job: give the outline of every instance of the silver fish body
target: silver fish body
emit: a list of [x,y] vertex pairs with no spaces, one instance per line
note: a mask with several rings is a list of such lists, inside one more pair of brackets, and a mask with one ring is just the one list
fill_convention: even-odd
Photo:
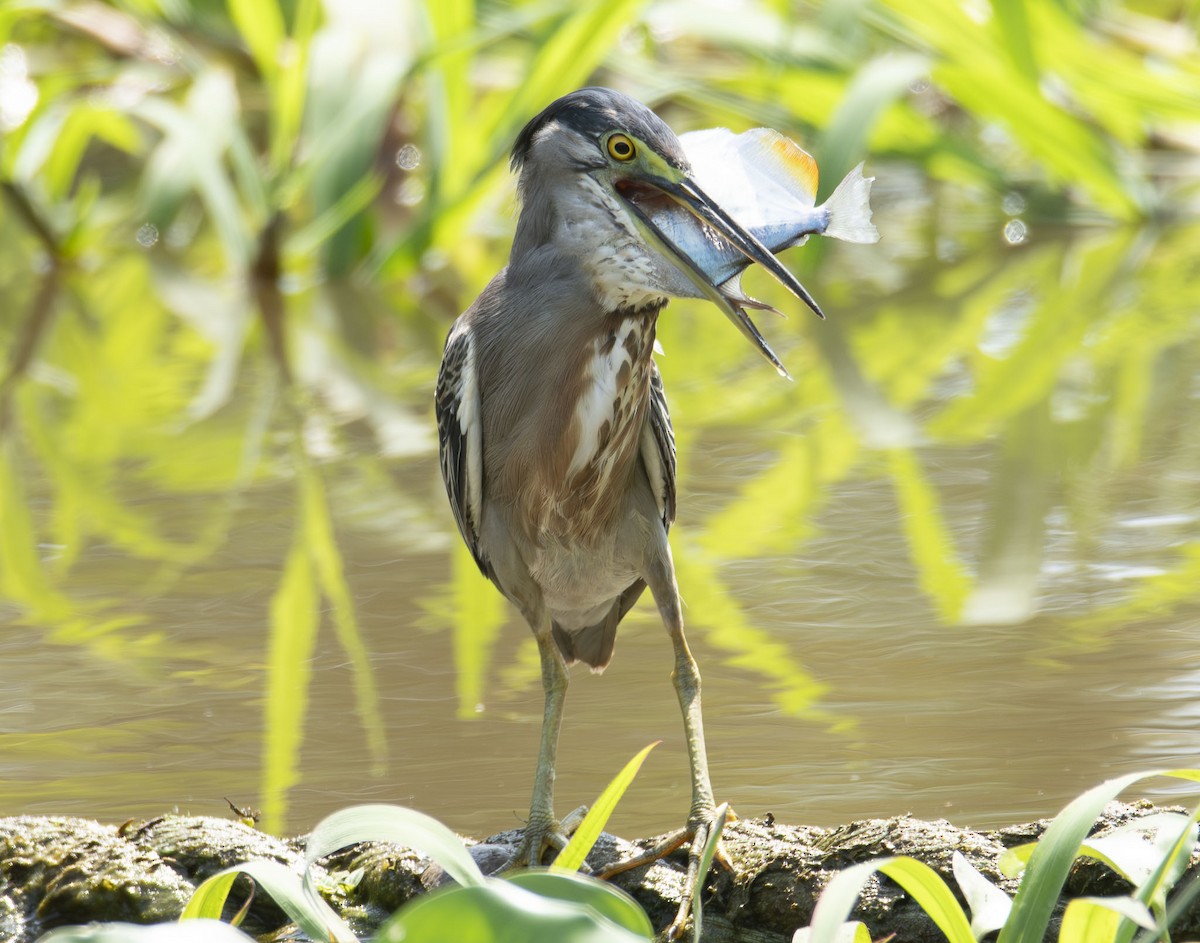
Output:
[[[871,178],[863,177],[861,164],[853,169],[824,204],[814,205],[818,170],[812,157],[778,132],[761,127],[738,135],[722,128],[687,133],[680,137],[697,185],[755,238],[774,253],[803,243],[809,235],[827,235],[850,242],[873,243],[880,237],[872,223],[869,201]],[[663,202],[648,208],[648,220],[664,239],[687,255],[711,285],[719,286],[735,302],[754,304],[741,291],[736,277],[751,263],[747,256],[679,205]],[[679,297],[701,297],[705,294],[688,275],[666,263],[659,274],[665,292]]]

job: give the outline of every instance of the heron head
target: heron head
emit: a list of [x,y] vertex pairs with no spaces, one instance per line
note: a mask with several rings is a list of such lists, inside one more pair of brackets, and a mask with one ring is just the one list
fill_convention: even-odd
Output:
[[[693,260],[688,248],[719,237],[762,266],[820,316],[821,311],[807,291],[767,248],[705,193],[692,178],[690,165],[674,132],[649,108],[625,94],[606,88],[584,88],[556,100],[526,125],[515,142],[511,166],[518,171],[522,210],[513,252],[577,231],[581,260],[609,258],[613,248],[595,233],[610,233],[621,238],[619,264],[607,277],[631,280],[648,295],[701,295],[715,302],[779,370],[787,375],[738,302]],[[674,226],[670,238],[650,220],[655,211],[666,207],[686,223]]]

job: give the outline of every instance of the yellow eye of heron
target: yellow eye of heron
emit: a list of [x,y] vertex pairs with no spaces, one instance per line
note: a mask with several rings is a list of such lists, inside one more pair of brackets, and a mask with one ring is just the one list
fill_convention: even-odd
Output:
[[607,143],[607,150],[610,156],[619,161],[625,162],[634,158],[636,151],[633,141],[627,136],[619,132],[610,136]]

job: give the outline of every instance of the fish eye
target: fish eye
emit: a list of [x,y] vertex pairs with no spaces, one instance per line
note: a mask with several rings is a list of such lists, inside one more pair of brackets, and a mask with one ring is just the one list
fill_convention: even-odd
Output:
[[626,162],[634,158],[636,151],[634,143],[627,135],[620,133],[614,133],[608,139],[606,147],[609,155],[619,161]]

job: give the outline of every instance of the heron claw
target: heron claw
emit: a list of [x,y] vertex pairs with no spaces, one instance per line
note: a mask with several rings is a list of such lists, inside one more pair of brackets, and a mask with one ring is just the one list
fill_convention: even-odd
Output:
[[[708,810],[704,812],[690,814],[688,824],[676,831],[669,834],[654,845],[634,857],[616,863],[597,876],[606,881],[619,874],[650,864],[663,858],[687,844],[688,848],[688,870],[678,912],[674,920],[664,932],[663,937],[669,941],[679,940],[685,931],[691,910],[692,900],[698,884],[707,876],[700,873],[701,858],[712,828],[716,825],[716,810]],[[732,873],[736,870],[724,846],[724,841],[719,841],[713,858],[721,867]]]
[[524,830],[521,843],[516,852],[504,870],[509,871],[529,867],[539,867],[542,863],[542,858],[550,848],[559,853],[565,848],[569,841],[570,837],[582,822],[588,810],[586,806],[580,806],[559,821],[552,816],[543,819],[531,817]]

